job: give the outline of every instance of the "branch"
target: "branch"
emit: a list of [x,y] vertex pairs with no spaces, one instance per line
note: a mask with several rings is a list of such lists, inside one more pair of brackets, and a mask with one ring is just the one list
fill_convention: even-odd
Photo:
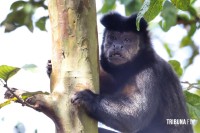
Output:
[[[22,104],[22,106],[27,105],[27,104],[22,98],[21,99],[19,95],[18,97],[18,95],[14,93],[15,88],[11,89],[6,85],[8,84],[6,84],[3,86],[7,89],[6,93],[8,90],[11,94],[13,99],[15,97],[16,97],[18,102]],[[5,94],[6,94],[5,92],[4,96],[7,97]]]
[[39,92],[29,92],[22,90],[21,90],[14,88],[10,88],[6,85],[8,84],[4,84],[4,86],[7,90],[4,95],[5,100],[6,99],[10,99],[15,97],[18,99],[15,101],[22,104],[22,106],[26,106],[34,109],[35,110],[39,111],[44,112],[43,109],[44,107],[46,111],[46,109],[45,105],[46,106],[49,104],[44,97],[47,96],[48,96],[49,93],[45,92],[37,91]]
[[193,88],[199,89],[200,91],[200,87],[198,87],[199,85],[199,83],[190,83],[187,81],[181,81],[181,83],[186,84],[188,85],[187,90],[189,90]]
[[[3,84],[3,87],[5,87],[7,90],[6,92],[10,92],[6,94],[9,94],[9,95],[6,96],[6,95],[5,95],[6,93],[4,95],[6,98],[12,96],[11,98],[13,98],[16,97],[19,103],[21,103],[22,105],[23,106],[26,105],[25,101],[16,94],[14,92],[16,90],[14,87],[13,90],[9,88],[6,83],[3,82],[3,80],[0,79],[1,83]],[[10,94],[11,93],[11,94]]]

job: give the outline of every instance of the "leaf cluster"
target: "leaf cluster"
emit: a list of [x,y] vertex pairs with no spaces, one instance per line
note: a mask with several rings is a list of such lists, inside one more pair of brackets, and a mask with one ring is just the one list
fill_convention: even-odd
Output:
[[0,108],[4,107],[5,106],[10,104],[10,103],[19,101],[20,102],[23,104],[24,103],[23,101],[34,94],[35,93],[26,93],[21,96],[20,97],[15,94],[14,93],[8,86],[7,83],[8,80],[12,77],[19,72],[20,69],[28,70],[30,71],[34,71],[36,68],[37,67],[33,64],[27,64],[22,67],[21,68],[12,66],[2,65],[0,67],[0,82],[7,90],[8,91],[14,95],[15,96],[8,99],[8,100],[3,103],[0,103]]
[[[148,22],[152,20],[157,16],[160,14],[161,17],[163,18],[159,23],[161,27],[164,31],[168,31],[170,28],[178,23],[182,23],[189,24],[198,22],[199,24],[199,19],[196,11],[193,7],[192,4],[197,0],[170,0],[172,1],[166,0],[104,0],[104,2],[103,6],[100,10],[99,12],[102,13],[106,13],[116,8],[116,2],[118,2],[124,5],[125,7],[126,16],[127,15],[129,15],[133,13],[134,12],[138,12],[137,23],[138,29],[139,31],[139,22],[142,17],[144,17]],[[178,11],[181,10],[187,12],[189,15],[189,17],[184,16],[186,15],[180,14],[179,16]],[[200,27],[198,23],[198,28]]]
[[[1,22],[1,26],[4,26],[5,28],[5,32],[9,32],[13,31],[18,28],[22,26],[26,26],[27,27],[29,31],[33,32],[34,28],[33,19],[34,14],[37,9],[41,7],[45,9],[49,8],[45,5],[45,0],[34,0],[24,1],[20,0],[15,2],[10,6],[10,8],[11,12],[9,13],[3,22]],[[44,16],[35,22],[36,27],[37,27],[41,30],[45,31],[46,30],[45,25],[46,21],[48,18],[48,16]]]
[[30,71],[34,71],[37,67],[36,65],[32,64],[27,64],[22,67],[21,68],[12,66],[5,65],[1,65],[0,68],[0,79],[3,84],[7,85],[7,83],[8,79],[9,79],[13,76],[18,73],[20,69],[28,70]]

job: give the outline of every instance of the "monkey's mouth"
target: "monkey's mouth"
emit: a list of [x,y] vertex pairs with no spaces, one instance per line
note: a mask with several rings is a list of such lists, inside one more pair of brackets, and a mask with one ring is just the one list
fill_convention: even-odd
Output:
[[119,53],[114,53],[109,56],[111,58],[115,57],[119,57],[123,58],[123,56]]
[[109,55],[108,60],[110,63],[118,65],[118,64],[122,64],[126,62],[126,60],[122,54],[120,53],[113,53]]

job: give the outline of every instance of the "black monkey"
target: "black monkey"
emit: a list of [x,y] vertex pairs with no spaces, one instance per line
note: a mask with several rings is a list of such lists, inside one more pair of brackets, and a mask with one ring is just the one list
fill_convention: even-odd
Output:
[[78,105],[85,109],[89,116],[111,127],[124,133],[192,133],[192,126],[188,123],[184,125],[167,125],[167,119],[181,119],[185,120],[189,119],[186,109],[186,106],[180,83],[176,75],[169,64],[156,54],[151,44],[147,29],[147,22],[142,18],[140,22],[140,31],[137,31],[136,24],[136,13],[128,17],[121,16],[120,14],[112,12],[104,16],[101,21],[105,28],[101,50],[101,58],[100,62],[101,66],[100,81],[100,94],[95,94],[89,90],[78,92],[73,96],[71,100],[74,105]]

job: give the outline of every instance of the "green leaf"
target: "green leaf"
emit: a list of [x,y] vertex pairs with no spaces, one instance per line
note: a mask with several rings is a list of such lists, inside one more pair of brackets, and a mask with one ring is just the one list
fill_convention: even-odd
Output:
[[183,37],[181,41],[180,48],[182,48],[188,46],[193,43],[193,42],[190,36],[186,36],[184,37]]
[[195,133],[200,133],[200,121],[199,119],[196,125],[195,123],[194,129]]
[[131,15],[133,12],[138,12],[140,9],[142,5],[142,1],[140,0],[133,0],[132,2],[126,5],[125,6],[125,11],[127,16]]
[[45,31],[46,31],[46,26],[45,28],[46,23],[46,19],[47,21],[48,17],[41,17],[36,23],[36,25],[40,30]]
[[180,24],[178,23],[183,24],[181,23],[185,24],[183,23],[187,24],[190,24],[191,23],[191,19],[192,17],[187,14],[177,14],[177,23]]
[[150,3],[150,5],[147,11],[144,15],[145,20],[149,22],[150,21],[152,20],[159,14],[162,9],[164,0],[151,0]]
[[183,10],[187,10],[190,4],[190,0],[171,0],[172,3],[179,9]]
[[188,33],[188,36],[192,37],[196,31],[196,24],[197,23],[193,24],[190,25],[190,29]]
[[35,11],[35,9],[34,4],[33,6],[30,2],[26,2],[18,1],[14,3],[13,3],[10,8],[13,9],[7,16],[5,20],[0,24],[5,26],[5,32],[10,32],[22,26],[26,26],[32,33],[33,29],[33,26],[32,17]]
[[161,28],[165,31],[168,31],[172,26],[176,25],[177,19],[177,10],[169,1],[165,1],[164,6],[163,4],[163,9],[161,13],[162,18],[163,16],[163,20],[161,20],[159,24],[160,24]]
[[24,21],[24,19],[26,15],[23,10],[17,10],[19,11],[14,11],[8,14],[6,18],[1,24],[2,27],[2,25],[5,26],[5,32],[10,32],[23,25]]
[[23,9],[15,11],[12,12],[8,14],[6,18],[1,24],[2,25],[6,26],[5,27],[5,32],[10,32],[24,25],[25,26],[32,32],[33,31],[33,27],[32,20],[33,12],[29,12],[27,13],[24,9],[23,11],[24,7]]
[[[196,90],[195,93],[196,94],[199,96],[200,96],[200,90]],[[200,87],[200,83],[198,83],[199,85]]]
[[13,3],[12,4],[10,8],[12,10],[17,10],[25,5],[27,3],[24,1],[17,1]]
[[22,99],[25,100],[29,97],[40,94],[49,95],[50,93],[49,92],[37,91],[35,92],[26,92],[21,95]]
[[192,4],[197,1],[195,0],[190,0],[190,4]]
[[200,119],[200,96],[197,95],[189,92],[188,91],[184,91],[185,99],[186,97],[186,102],[189,112],[190,117],[193,119]]
[[179,77],[182,76],[183,72],[183,71],[179,62],[175,60],[171,60],[167,62],[172,66],[172,67],[176,73]]
[[134,0],[120,0],[120,3],[126,6],[127,5],[131,3],[132,1],[136,1]]
[[1,65],[0,68],[0,78],[4,80],[6,83],[8,79],[17,73],[20,69],[21,68],[11,66],[3,65]]
[[2,103],[0,103],[0,109],[3,107],[8,105],[12,103],[13,102],[17,101],[17,98],[15,97],[13,98],[12,98]]
[[138,13],[136,20],[136,25],[138,32],[140,29],[140,24],[139,26],[140,22],[141,18],[142,18],[149,8],[150,4],[150,0],[145,0],[139,12]]
[[169,49],[168,43],[167,45],[165,42],[164,47],[167,52],[170,58],[171,56],[172,58],[172,53],[170,47]]
[[139,12],[138,11],[138,15],[136,20],[137,22],[136,21],[137,30],[139,30],[139,24],[140,20],[144,15],[145,20],[149,22],[150,21],[154,19],[160,12],[162,8],[163,2],[165,0],[145,0]]
[[[40,94],[48,95],[51,93],[47,92],[38,91],[34,92],[26,92],[24,93],[19,97],[23,100],[25,100],[30,97],[35,95]],[[16,102],[18,99],[16,97],[12,97],[14,98],[11,98],[6,101],[2,103],[0,103],[0,109],[3,107],[8,105],[12,103],[12,102]]]
[[191,15],[195,17],[199,15],[196,14],[198,14],[195,8],[191,6],[189,6],[188,10]]
[[117,1],[115,0],[104,0],[104,3],[102,7],[99,12],[104,13],[106,13],[116,8],[115,2]]
[[33,32],[34,26],[33,28],[32,15],[30,17],[29,15],[24,18],[26,18],[24,22],[24,25],[28,28],[30,32]]
[[35,71],[36,71],[37,66],[33,64],[27,64],[23,66],[22,69],[34,72]]
[[[27,27],[29,31],[33,32],[34,27],[33,26],[33,16],[36,10],[42,7],[45,9],[48,9],[45,2],[47,1],[43,0],[33,0],[25,1],[19,0],[15,2],[10,6],[11,11],[3,21],[2,23],[1,21],[1,25],[5,26],[5,32],[9,32],[13,31],[18,28],[22,26],[26,26]],[[41,29],[41,26],[40,27]]]

